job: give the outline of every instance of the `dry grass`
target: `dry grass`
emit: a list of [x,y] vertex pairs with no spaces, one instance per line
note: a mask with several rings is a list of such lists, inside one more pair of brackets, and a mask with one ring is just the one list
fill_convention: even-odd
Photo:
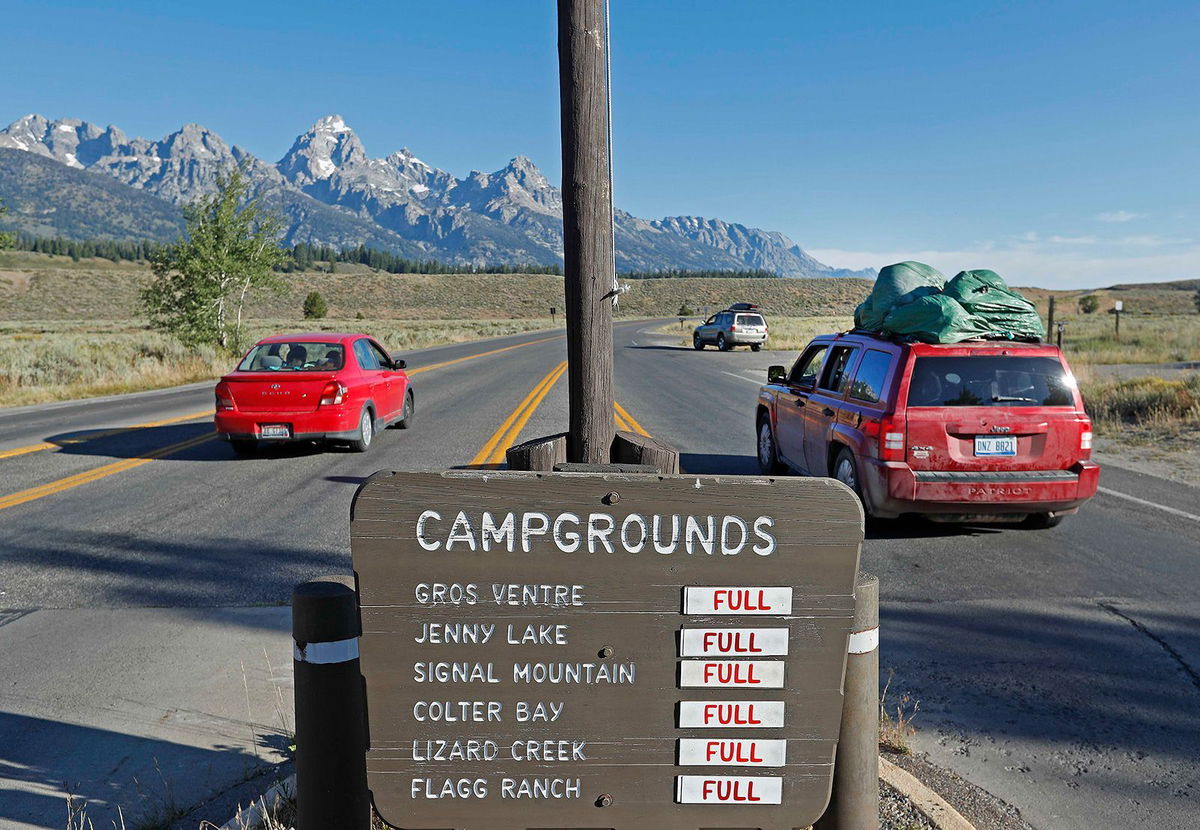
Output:
[[[153,389],[212,379],[232,369],[237,357],[209,346],[190,350],[164,334],[123,322],[45,321],[0,324],[0,405],[13,406]],[[283,331],[363,331],[379,338],[386,347],[397,352],[550,328],[549,318],[512,320],[335,320],[305,321],[301,319],[254,321],[247,332],[252,339]]]
[[1081,386],[1086,408],[1092,419],[1097,434],[1118,438],[1127,443],[1170,440],[1192,443],[1200,436],[1200,372],[1182,378],[1170,380],[1152,376],[1106,381],[1084,382]]
[[911,752],[908,741],[917,732],[913,723],[919,710],[919,703],[907,694],[902,695],[893,710],[889,710],[888,694],[895,673],[895,669],[888,669],[888,678],[880,695],[879,726],[879,744],[882,749],[900,754],[907,754]]

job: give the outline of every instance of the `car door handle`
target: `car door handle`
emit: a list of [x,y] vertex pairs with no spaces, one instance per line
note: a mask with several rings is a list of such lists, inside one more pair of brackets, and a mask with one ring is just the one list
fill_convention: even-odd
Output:
[[795,405],[798,407],[804,407],[806,404],[806,399],[800,398],[795,399]]
[[823,415],[827,417],[831,417],[836,414],[834,410],[828,407],[823,409]]

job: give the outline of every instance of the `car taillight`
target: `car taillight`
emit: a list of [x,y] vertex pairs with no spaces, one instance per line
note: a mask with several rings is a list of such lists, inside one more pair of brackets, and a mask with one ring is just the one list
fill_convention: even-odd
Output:
[[1080,423],[1080,430],[1079,449],[1088,453],[1089,457],[1092,449],[1093,439],[1092,425],[1090,420],[1085,420]]
[[737,330],[737,325],[733,323],[730,327],[730,331],[732,332],[736,332]]
[[215,387],[215,406],[217,410],[230,410],[235,408],[235,404],[228,384],[221,382]]
[[905,444],[904,421],[902,417],[888,416],[881,419],[879,430],[879,457],[886,461],[896,461],[903,460],[905,456]]
[[348,390],[344,385],[336,381],[330,381],[324,387],[321,394],[320,405],[338,405],[342,403]]

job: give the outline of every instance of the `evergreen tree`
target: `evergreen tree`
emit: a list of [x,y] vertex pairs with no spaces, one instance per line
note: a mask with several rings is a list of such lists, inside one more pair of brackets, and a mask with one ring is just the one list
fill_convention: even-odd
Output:
[[[4,232],[0,232],[0,251],[14,246],[15,242],[15,237],[12,233]],[[0,200],[0,216],[2,216],[8,212],[8,210]]]
[[326,302],[320,293],[314,290],[308,293],[303,303],[303,314],[305,318],[312,319],[320,319],[325,317],[328,310]]
[[248,198],[248,184],[241,169],[236,168],[218,178],[216,193],[185,207],[186,236],[155,254],[150,261],[155,279],[142,291],[142,303],[153,327],[169,332],[186,344],[214,344],[231,350],[241,347],[243,305],[251,289],[281,286],[281,281],[272,270],[286,257],[277,244],[283,226],[279,217],[264,210],[257,200]]

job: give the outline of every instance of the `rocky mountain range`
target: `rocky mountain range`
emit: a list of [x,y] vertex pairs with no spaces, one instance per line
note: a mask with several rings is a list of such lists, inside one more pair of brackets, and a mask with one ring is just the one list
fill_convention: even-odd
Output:
[[[324,117],[298,138],[278,163],[265,162],[200,125],[190,124],[158,141],[127,137],[121,130],[72,119],[52,120],[29,114],[0,131],[0,197],[10,209],[5,225],[41,235],[169,239],[179,234],[181,206],[213,191],[217,175],[235,165],[244,166],[255,194],[286,218],[286,244],[366,245],[410,257],[467,265],[562,262],[562,194],[525,155],[492,173],[474,171],[462,179],[427,164],[407,148],[373,159],[340,115]],[[768,269],[786,277],[873,276],[873,272],[839,270],[817,261],[784,235],[714,219],[681,216],[648,221],[618,210],[616,220],[618,270],[678,268]]]

